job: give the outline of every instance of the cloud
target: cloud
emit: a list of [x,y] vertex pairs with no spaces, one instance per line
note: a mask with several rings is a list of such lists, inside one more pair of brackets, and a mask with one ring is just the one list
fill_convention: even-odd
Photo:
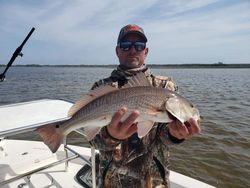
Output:
[[[165,54],[166,59],[165,63],[169,59],[173,62],[179,61],[181,63],[198,63],[211,62],[209,63],[225,60],[225,62],[236,63],[244,61],[249,63],[250,56],[246,53],[250,51],[249,42],[250,42],[249,29],[250,29],[248,8],[247,4],[243,3],[234,5],[226,6],[222,8],[211,8],[205,11],[203,10],[201,14],[199,10],[190,12],[167,19],[165,18],[146,25],[147,30],[151,31],[148,36],[153,39],[151,49],[157,49],[153,51],[153,57],[149,60],[159,63],[163,63],[163,54]],[[240,56],[239,54],[232,56],[234,51],[239,52],[245,57]],[[157,28],[153,32],[151,28]]]
[[[234,63],[238,59],[249,63],[249,56],[246,51],[250,48],[247,44],[250,40],[249,31],[249,1],[203,0],[194,0],[188,1],[182,0],[162,1],[158,0],[132,1],[119,1],[111,0],[103,1],[99,0],[87,1],[78,0],[70,1],[63,1],[59,0],[49,1],[27,1],[18,1],[4,2],[0,8],[1,26],[0,31],[1,33],[0,42],[8,45],[4,47],[0,45],[0,51],[7,53],[6,47],[13,50],[13,46],[16,47],[17,41],[21,41],[32,26],[37,27],[35,32],[25,48],[26,52],[26,62],[30,63],[51,64],[112,64],[117,62],[114,50],[119,30],[122,26],[128,23],[136,23],[142,26],[148,36],[149,40],[150,53],[147,62],[154,63],[181,63],[185,62],[194,63],[202,62],[209,63],[222,60],[218,58],[226,59],[228,63]],[[233,58],[231,53],[234,49],[240,54],[244,54],[244,57],[236,54]],[[5,59],[0,56],[6,62],[7,55]],[[214,59],[210,57],[214,55]]]

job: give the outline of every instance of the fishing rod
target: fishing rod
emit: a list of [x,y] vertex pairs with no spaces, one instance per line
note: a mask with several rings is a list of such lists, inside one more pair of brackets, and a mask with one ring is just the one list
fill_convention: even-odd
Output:
[[3,82],[5,79],[5,75],[7,71],[12,65],[16,58],[16,57],[21,56],[21,57],[23,56],[22,49],[25,44],[32,34],[34,32],[35,28],[33,27],[30,31],[29,33],[24,40],[20,46],[16,49],[11,58],[2,74],[0,74],[0,82]]

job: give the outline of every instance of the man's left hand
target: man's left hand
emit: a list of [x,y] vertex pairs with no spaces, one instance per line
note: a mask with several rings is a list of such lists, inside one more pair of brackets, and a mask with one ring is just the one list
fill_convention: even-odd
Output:
[[193,137],[195,135],[200,133],[201,131],[200,125],[199,122],[192,118],[191,117],[188,121],[183,124],[178,120],[177,119],[172,122],[168,124],[169,132],[171,135],[178,139],[187,139]]

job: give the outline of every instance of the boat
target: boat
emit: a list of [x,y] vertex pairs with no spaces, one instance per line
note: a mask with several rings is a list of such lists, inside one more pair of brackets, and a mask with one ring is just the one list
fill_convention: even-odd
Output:
[[[41,187],[45,188],[54,187],[58,188],[71,187],[77,188],[86,187],[95,187],[95,173],[95,168],[91,168],[95,166],[94,156],[99,151],[86,147],[71,145],[67,144],[67,138],[65,138],[62,144],[56,153],[52,153],[46,145],[42,141],[24,140],[19,140],[11,139],[8,137],[18,134],[22,134],[34,131],[39,127],[43,125],[52,124],[56,122],[68,120],[67,113],[73,103],[67,101],[54,99],[44,99],[32,101],[0,106],[0,187],[3,188]],[[190,177],[186,176],[174,171],[170,171],[170,180],[171,188],[213,188],[215,187]],[[83,136],[81,130],[76,130],[74,131]]]

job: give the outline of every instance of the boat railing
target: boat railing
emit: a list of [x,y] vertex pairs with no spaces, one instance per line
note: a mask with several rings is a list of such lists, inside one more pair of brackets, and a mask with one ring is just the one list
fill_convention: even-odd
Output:
[[[64,140],[63,145],[64,143],[65,158],[61,159],[51,163],[45,165],[35,169],[29,171],[18,175],[14,177],[8,179],[1,182],[0,183],[0,187],[2,186],[10,183],[23,178],[28,177],[28,179],[29,179],[31,175],[49,168],[65,163],[65,171],[67,171],[68,166],[68,162],[75,159],[80,159],[84,161],[87,165],[91,166],[91,162],[82,155],[67,145],[67,136]],[[82,135],[81,131],[80,130],[78,131],[74,131]],[[2,137],[0,141],[4,140]],[[69,156],[69,151],[72,154],[70,155]],[[23,130],[22,131],[23,133]]]

